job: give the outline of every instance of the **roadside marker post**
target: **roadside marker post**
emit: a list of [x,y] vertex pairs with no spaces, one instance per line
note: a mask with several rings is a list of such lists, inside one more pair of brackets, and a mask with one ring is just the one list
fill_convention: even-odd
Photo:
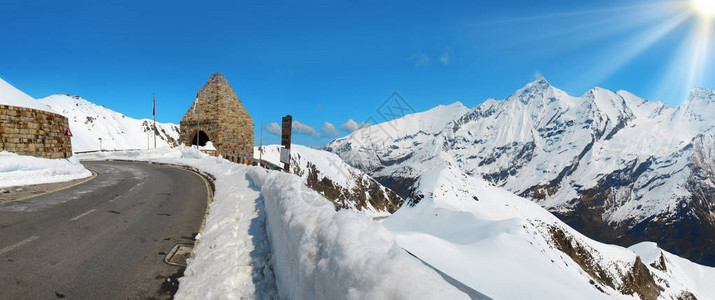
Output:
[[290,172],[290,157],[291,139],[292,119],[292,115],[287,115],[282,118],[282,126],[281,145],[285,146],[281,149],[280,156],[280,160],[284,165],[284,171]]

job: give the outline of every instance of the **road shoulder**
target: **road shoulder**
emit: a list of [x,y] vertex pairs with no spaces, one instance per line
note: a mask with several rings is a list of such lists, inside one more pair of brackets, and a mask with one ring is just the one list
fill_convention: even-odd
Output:
[[92,171],[92,175],[88,177],[69,181],[21,186],[17,186],[0,188],[0,206],[19,201],[30,199],[35,197],[52,193],[67,189],[90,181],[97,177],[97,173]]

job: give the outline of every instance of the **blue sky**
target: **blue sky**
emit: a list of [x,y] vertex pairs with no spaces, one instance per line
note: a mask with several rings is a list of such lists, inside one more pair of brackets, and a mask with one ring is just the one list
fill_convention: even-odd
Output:
[[[294,134],[294,143],[319,146],[350,131],[339,128],[350,119],[359,123],[368,119],[381,120],[376,109],[396,91],[418,112],[457,100],[472,108],[490,97],[501,100],[539,75],[573,95],[580,95],[595,86],[616,90],[625,89],[642,97],[675,105],[683,101],[692,85],[715,88],[712,59],[707,55],[692,60],[694,45],[712,46],[712,39],[703,41],[703,36],[712,36],[715,29],[690,40],[703,18],[689,10],[688,0],[663,2],[615,0],[591,1],[466,1],[324,2],[140,1],[4,1],[0,6],[4,14],[0,24],[0,77],[37,99],[60,92],[77,95],[134,118],[151,118],[151,95],[157,94],[157,121],[178,123],[191,104],[198,87],[214,72],[223,72],[256,123],[256,143],[262,121],[265,127],[288,113],[305,126],[305,134]],[[279,143],[279,137],[264,130],[264,143]]]

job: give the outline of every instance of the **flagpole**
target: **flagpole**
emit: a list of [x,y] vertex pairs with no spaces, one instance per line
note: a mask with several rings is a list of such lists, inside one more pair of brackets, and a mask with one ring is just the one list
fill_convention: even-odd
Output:
[[157,131],[156,126],[155,109],[155,94],[153,94],[153,120],[154,126],[153,124],[154,130],[154,147],[156,150],[156,133]]
[[198,108],[199,102],[199,95],[201,88],[201,84],[199,84],[199,88],[197,92],[196,101],[194,110],[194,114],[196,118],[197,124],[196,143],[197,149],[199,149],[199,142],[200,126],[200,122],[199,117],[196,116],[196,108]]
[[261,122],[260,140],[259,153],[259,166],[263,166],[262,159],[262,151],[263,153],[262,144],[262,136],[263,122]]

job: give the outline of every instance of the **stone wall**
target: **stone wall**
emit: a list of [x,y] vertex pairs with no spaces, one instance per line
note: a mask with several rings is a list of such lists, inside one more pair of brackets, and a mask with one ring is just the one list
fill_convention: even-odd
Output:
[[71,142],[71,138],[64,136],[65,129],[69,126],[68,119],[61,115],[54,113],[29,108],[4,105],[0,105],[0,151],[7,151],[19,154],[44,158],[67,158],[72,156]]

